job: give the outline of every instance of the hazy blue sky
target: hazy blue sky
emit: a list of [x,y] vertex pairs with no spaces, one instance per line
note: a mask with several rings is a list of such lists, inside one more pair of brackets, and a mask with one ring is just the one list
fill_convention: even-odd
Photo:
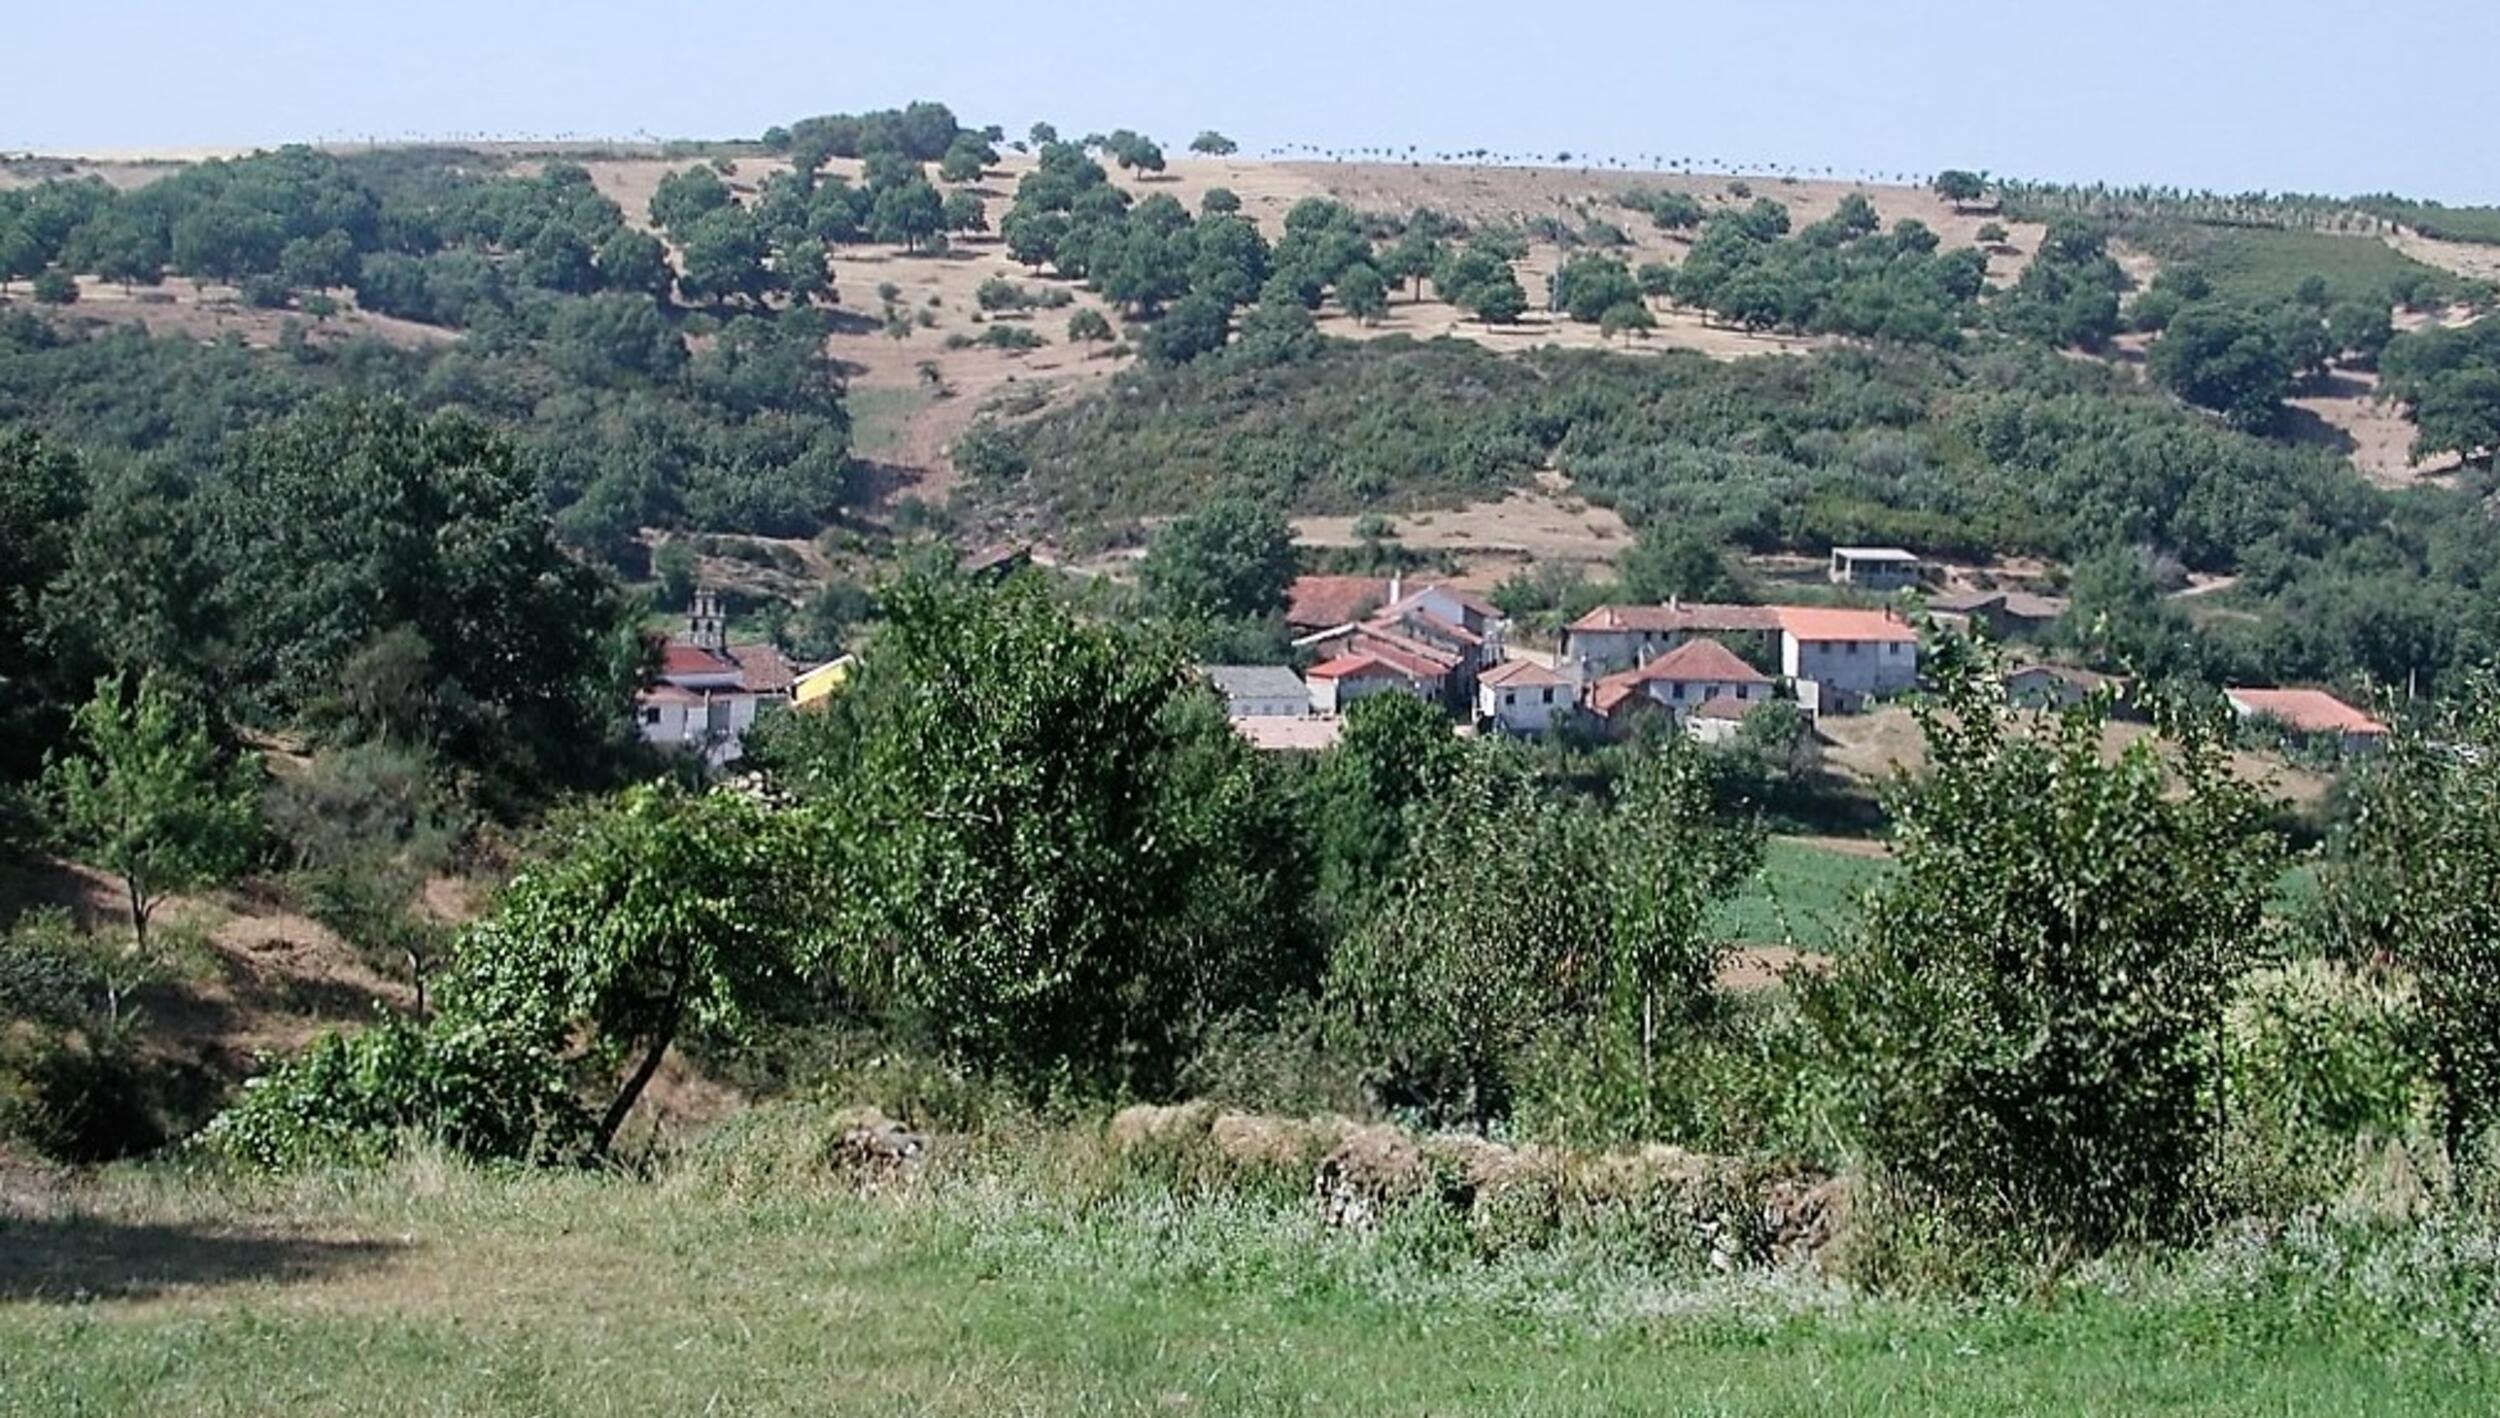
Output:
[[1175,148],[1203,125],[1223,129],[1253,152],[1288,143],[1674,155],[1886,172],[1963,165],[2014,175],[2347,192],[2386,189],[2456,201],[2500,201],[2492,60],[2500,51],[2497,0],[2106,0],[2050,5],[2013,0],[1486,3],[978,3],[717,0],[703,4],[534,0],[182,0],[17,0],[0,94],[0,149],[70,150],[404,135],[741,136],[796,115],[942,97],[969,122],[1141,128]]

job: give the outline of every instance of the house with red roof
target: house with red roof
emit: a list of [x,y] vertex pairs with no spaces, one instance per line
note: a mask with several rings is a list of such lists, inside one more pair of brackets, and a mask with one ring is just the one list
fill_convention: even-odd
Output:
[[714,768],[736,760],[742,753],[742,738],[764,714],[789,704],[796,676],[783,652],[771,644],[730,644],[716,594],[707,588],[695,591],[686,631],[661,645],[654,677],[633,699],[636,728],[643,741],[660,748],[700,752]]
[[1798,685],[1798,698],[1814,712],[1853,713],[1871,699],[1909,691],[1918,685],[1918,631],[1893,609],[1785,606],[1775,608],[1781,632],[1783,673]]
[[1481,672],[1476,679],[1475,712],[1476,722],[1516,735],[1538,735],[1549,731],[1558,719],[1577,708],[1577,688],[1566,677],[1543,665],[1524,659],[1506,660]]
[[1442,674],[1426,673],[1430,668],[1386,648],[1364,649],[1350,649],[1311,667],[1305,674],[1314,711],[1323,715],[1341,714],[1356,701],[1379,693],[1404,693],[1430,703],[1442,702]]
[[1589,708],[1599,716],[1613,722],[1654,705],[1662,707],[1680,723],[1705,704],[1720,698],[1739,705],[1773,698],[1773,680],[1715,639],[1700,637],[1682,641],[1676,647],[1640,665],[1600,678],[1590,690]]
[[2347,753],[2368,752],[2382,745],[2389,734],[2388,726],[2325,690],[2306,688],[2232,688],[2225,689],[2225,698],[2240,721],[2271,723],[2290,733],[2308,738],[2333,739]]

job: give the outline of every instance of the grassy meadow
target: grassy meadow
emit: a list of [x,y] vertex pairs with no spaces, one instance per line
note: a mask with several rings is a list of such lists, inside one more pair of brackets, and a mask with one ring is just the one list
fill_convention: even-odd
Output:
[[1365,1232],[1330,1232],[1299,1196],[1189,1190],[1045,1167],[938,1169],[879,1197],[835,1185],[741,1184],[733,1171],[690,1169],[648,1181],[590,1174],[491,1173],[421,1155],[381,1172],[246,1183],[162,1167],[121,1170],[0,1222],[0,1412],[15,1414],[1321,1413],[2072,1414],[2339,1414],[2482,1412],[2495,1383],[2490,1237],[2416,1232],[2371,1243],[2323,1231],[2219,1242],[2163,1262],[2095,1262],[2029,1299],[1873,1300],[1801,1275],[1655,1271],[1591,1246],[1491,1252],[1445,1221],[1403,1214]]

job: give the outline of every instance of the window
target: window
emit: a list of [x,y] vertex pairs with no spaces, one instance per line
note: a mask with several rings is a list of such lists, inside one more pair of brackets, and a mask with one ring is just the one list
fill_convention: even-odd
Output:
[[657,725],[661,719],[661,710],[656,707],[647,707],[642,710],[642,722],[647,725]]
[[1849,641],[1845,643],[1847,654],[1854,656],[1860,653],[1861,649],[1861,643],[1856,641]]
[[1549,705],[1553,703],[1554,691],[1552,687],[1545,687],[1542,691],[1542,703]]
[[1671,696],[1673,700],[1680,702],[1684,700],[1686,687],[1683,682],[1673,682],[1671,686]]

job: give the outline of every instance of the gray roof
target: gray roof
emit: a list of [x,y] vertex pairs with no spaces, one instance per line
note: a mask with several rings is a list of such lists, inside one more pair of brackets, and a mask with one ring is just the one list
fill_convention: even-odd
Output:
[[1290,668],[1274,666],[1208,665],[1200,668],[1210,684],[1229,699],[1256,698],[1282,698],[1308,695],[1308,689],[1303,680]]
[[1836,546],[1832,548],[1834,554],[1854,560],[1911,562],[1917,560],[1916,555],[1904,549],[1892,547]]

